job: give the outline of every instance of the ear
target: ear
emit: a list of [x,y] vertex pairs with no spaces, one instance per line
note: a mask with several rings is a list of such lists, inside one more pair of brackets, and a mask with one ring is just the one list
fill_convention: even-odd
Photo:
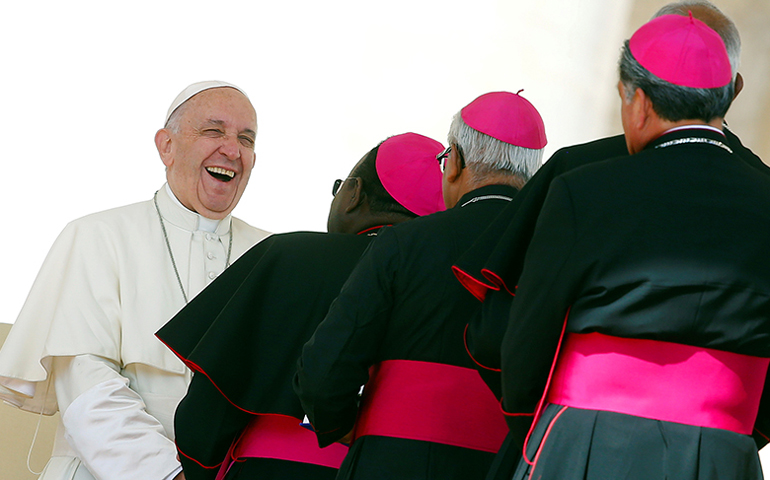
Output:
[[742,75],[738,72],[736,76],[734,87],[734,95],[733,100],[735,99],[742,90],[744,85],[744,81]]
[[640,131],[644,131],[649,125],[655,114],[653,105],[650,99],[641,88],[637,88],[634,93],[630,103],[630,115],[629,122],[634,128]]
[[349,213],[358,208],[366,201],[366,195],[362,188],[363,182],[360,177],[351,177],[344,183],[352,185],[337,194],[345,195],[342,200],[346,202],[345,212]]
[[451,152],[449,157],[445,161],[445,166],[443,174],[444,175],[444,179],[447,183],[452,184],[458,181],[461,176],[463,172],[460,163],[460,158],[455,147]]
[[170,167],[173,162],[173,142],[169,131],[165,128],[164,128],[157,131],[155,137],[155,144],[162,161],[167,168]]

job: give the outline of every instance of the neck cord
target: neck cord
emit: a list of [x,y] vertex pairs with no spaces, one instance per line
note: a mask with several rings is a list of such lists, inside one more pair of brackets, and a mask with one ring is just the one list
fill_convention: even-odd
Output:
[[[159,218],[160,224],[169,256],[171,260],[172,264],[185,304],[189,303],[189,301],[183,286],[173,254],[168,237],[163,218],[160,212],[157,200],[157,196],[158,192],[156,190],[153,200],[155,208]],[[232,225],[232,217],[230,223],[230,229],[229,242],[225,268],[228,268],[230,264],[231,253],[232,249],[232,240],[233,236]]]
[[33,438],[28,453],[26,461],[27,470],[34,475],[37,476],[41,475],[42,471],[40,472],[35,472],[31,467],[31,458],[33,451],[33,449],[37,439],[40,427],[43,414],[48,396],[52,376],[49,372],[48,376],[45,393],[43,397],[41,402],[42,404]]
[[510,202],[514,199],[508,196],[500,195],[485,195],[481,196],[472,198],[461,205],[460,208],[461,208],[471,203],[476,203],[474,202],[492,199],[505,200]]
[[728,152],[732,154],[733,152],[731,148],[725,144],[719,141],[707,138],[699,137],[689,137],[685,138],[671,140],[655,146],[654,148],[664,148],[677,145],[691,143],[703,143],[715,146],[722,148]]

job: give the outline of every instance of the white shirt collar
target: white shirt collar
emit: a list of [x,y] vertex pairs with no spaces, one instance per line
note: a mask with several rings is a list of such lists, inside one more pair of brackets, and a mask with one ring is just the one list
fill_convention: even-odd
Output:
[[709,125],[697,124],[691,125],[685,125],[672,128],[664,132],[663,135],[676,131],[688,129],[699,129],[710,130],[718,133],[724,136],[723,131],[719,129]]
[[221,220],[215,220],[204,217],[197,213],[190,210],[181,203],[171,189],[167,182],[165,186],[168,195],[177,206],[195,215],[198,221],[197,230],[213,233],[216,232]]

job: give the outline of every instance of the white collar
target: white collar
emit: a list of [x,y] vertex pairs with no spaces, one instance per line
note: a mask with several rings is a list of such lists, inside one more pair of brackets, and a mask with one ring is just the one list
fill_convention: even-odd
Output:
[[197,226],[197,230],[206,231],[204,232],[212,233],[216,232],[221,220],[216,220],[210,219],[190,210],[181,203],[171,189],[169,184],[166,182],[165,187],[168,195],[177,206],[196,216],[198,221]]
[[710,130],[718,133],[725,136],[723,131],[719,129],[709,125],[699,124],[694,124],[692,125],[685,125],[672,128],[664,132],[663,135],[676,131],[688,129],[699,129]]

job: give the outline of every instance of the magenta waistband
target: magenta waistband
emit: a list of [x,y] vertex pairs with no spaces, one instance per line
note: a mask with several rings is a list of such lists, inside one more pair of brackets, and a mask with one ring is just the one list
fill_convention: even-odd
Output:
[[322,449],[318,445],[315,433],[300,426],[300,420],[294,417],[279,415],[257,415],[248,425],[229,453],[217,477],[218,480],[224,477],[232,462],[249,458],[269,458],[339,468],[348,450],[346,446],[336,443]]
[[547,396],[547,402],[577,408],[608,411],[696,426],[724,429],[743,434],[752,433],[770,359],[661,341],[623,338],[594,333],[586,334],[567,334]]
[[498,451],[508,431],[502,411],[496,398],[483,381],[476,370],[456,366],[427,362],[403,360],[388,360],[372,367],[369,381],[366,385],[355,430],[355,438],[367,435],[374,435],[427,441],[489,452]]

